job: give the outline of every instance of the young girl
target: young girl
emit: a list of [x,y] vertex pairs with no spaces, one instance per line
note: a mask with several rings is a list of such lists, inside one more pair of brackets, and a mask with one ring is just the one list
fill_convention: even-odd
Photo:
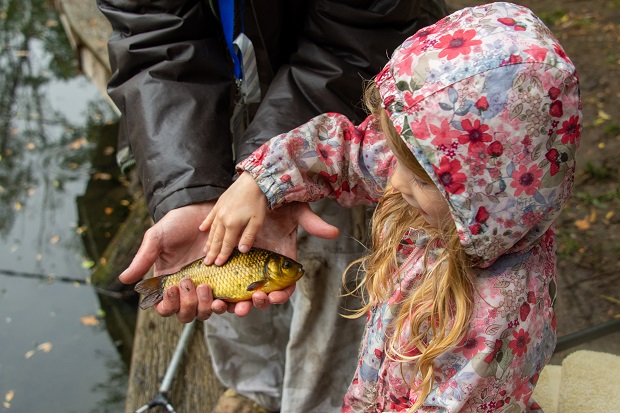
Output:
[[[367,328],[361,347],[358,368],[344,401],[342,412],[521,412],[541,409],[530,397],[540,372],[551,356],[556,342],[554,309],[556,256],[553,224],[571,192],[581,121],[578,81],[575,68],[553,35],[529,9],[509,3],[493,3],[460,11],[406,39],[375,79],[366,97],[372,114],[359,126],[352,125],[345,117],[332,113],[319,116],[290,132],[272,139],[237,167],[243,173],[200,227],[212,230],[208,246],[210,257],[216,256],[228,234],[239,235],[250,220],[258,220],[250,205],[266,204],[273,209],[287,202],[310,202],[329,195],[345,206],[378,203],[372,222],[372,251],[362,262],[365,276],[361,285],[366,300]],[[235,219],[223,220],[222,210]]]

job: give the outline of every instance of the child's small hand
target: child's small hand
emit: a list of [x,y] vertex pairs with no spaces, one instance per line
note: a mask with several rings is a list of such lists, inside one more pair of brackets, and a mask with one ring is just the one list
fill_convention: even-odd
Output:
[[206,256],[204,262],[208,265],[214,264],[219,265],[224,264],[236,245],[241,252],[247,252],[254,243],[258,233],[262,227],[268,210],[267,199],[253,178],[248,172],[244,172],[219,199],[216,204],[199,227],[201,231],[210,231],[203,251]]

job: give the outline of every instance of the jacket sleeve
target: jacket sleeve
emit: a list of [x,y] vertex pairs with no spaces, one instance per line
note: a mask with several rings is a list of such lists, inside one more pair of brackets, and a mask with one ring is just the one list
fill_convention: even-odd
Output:
[[237,166],[238,171],[248,171],[255,179],[267,197],[271,208],[284,203],[317,201],[327,196],[334,198],[341,206],[349,207],[360,204],[370,205],[377,202],[385,189],[389,173],[394,164],[394,157],[387,144],[384,136],[378,128],[376,119],[370,116],[356,128],[343,114],[328,113],[316,117],[305,124],[287,133],[282,134],[270,140]]
[[229,55],[219,33],[220,27],[205,2],[200,0],[157,0],[142,2],[123,0],[98,0],[99,8],[112,24],[113,33],[109,43],[109,54],[113,73],[108,86],[109,94],[122,113],[122,126],[136,162],[138,175],[141,181],[151,214],[157,221],[171,209],[188,204],[217,198],[230,184],[234,171],[232,141],[229,131],[230,92],[233,79]]
[[309,2],[303,28],[297,42],[296,50],[284,65],[280,66],[254,118],[240,142],[235,142],[237,160],[244,159],[260,145],[274,136],[288,131],[320,114],[330,112],[342,113],[358,125],[367,115],[362,104],[364,82],[378,73],[386,63],[391,53],[401,42],[421,28],[433,23],[447,14],[444,0],[315,0]]

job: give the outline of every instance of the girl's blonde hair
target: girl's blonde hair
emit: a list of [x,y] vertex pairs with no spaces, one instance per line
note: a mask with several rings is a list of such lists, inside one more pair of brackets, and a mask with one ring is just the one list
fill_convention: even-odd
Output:
[[[419,212],[408,204],[389,184],[373,215],[371,226],[372,252],[351,265],[360,264],[360,271],[364,274],[353,294],[362,291],[363,305],[352,317],[360,317],[378,303],[387,301],[394,291],[394,283],[399,271],[396,256],[397,248],[408,228],[422,229],[430,235],[423,261],[424,273],[409,295],[405,297],[391,326],[393,333],[386,337],[386,357],[401,362],[413,362],[414,368],[410,386],[419,392],[419,396],[410,411],[415,411],[423,402],[430,392],[434,383],[434,362],[437,357],[454,347],[462,340],[469,327],[472,310],[474,278],[470,263],[460,243],[454,222],[449,218],[437,228],[429,226]],[[366,89],[365,98],[366,104],[372,113],[377,118],[399,161],[425,183],[435,185],[397,133],[385,110],[381,106],[381,98],[373,81]],[[429,250],[440,250],[433,265],[428,268]],[[415,384],[418,373],[422,381]]]

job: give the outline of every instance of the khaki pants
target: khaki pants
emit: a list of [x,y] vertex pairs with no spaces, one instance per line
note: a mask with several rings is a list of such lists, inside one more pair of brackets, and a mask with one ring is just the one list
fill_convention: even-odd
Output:
[[342,297],[342,275],[348,264],[360,257],[364,249],[358,240],[364,236],[366,225],[362,209],[344,209],[331,201],[325,200],[311,206],[322,218],[340,229],[340,237],[335,240],[322,240],[300,232],[298,239],[298,258],[306,271],[290,301],[284,305],[273,305],[266,311],[253,309],[248,316],[240,318],[230,314],[211,317],[206,324],[206,336],[212,359],[214,370],[224,385],[256,401],[268,410],[286,413],[327,413],[340,411],[344,394],[350,383],[357,364],[358,349],[364,326],[364,317],[353,320],[340,316],[347,313],[344,307],[356,309],[360,306],[354,299]]

